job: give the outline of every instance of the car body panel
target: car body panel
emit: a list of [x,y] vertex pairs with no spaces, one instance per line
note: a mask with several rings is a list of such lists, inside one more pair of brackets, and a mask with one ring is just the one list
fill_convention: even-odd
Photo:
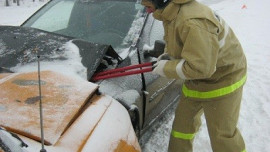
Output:
[[2,79],[12,74],[13,73],[1,73],[0,75],[0,79]]
[[[92,83],[85,83],[85,81],[77,80],[73,78],[67,78],[58,73],[47,71],[43,71],[39,74],[42,76],[41,84],[43,108],[44,112],[44,126],[46,134],[45,141],[48,144],[55,144],[62,134],[72,121],[94,92],[97,90],[98,86]],[[38,120],[39,118],[39,101],[38,76],[36,72],[30,73],[14,73],[1,79],[0,89],[1,107],[5,107],[5,110],[0,111],[1,118],[0,123],[2,126],[11,130],[32,138],[36,140],[40,140],[40,124]]]
[[[94,97],[93,100],[92,105],[83,112],[78,118],[68,129],[55,145],[49,146],[45,146],[46,150],[54,152],[72,152],[83,151],[87,152],[91,151],[118,152],[139,152],[140,148],[135,134],[126,111],[118,102],[107,96],[102,96],[100,97]],[[28,148],[29,152],[37,152],[40,148],[40,143],[30,139],[23,136],[20,136],[23,141],[27,144],[33,146]],[[112,125],[106,119],[111,119],[114,123],[114,125]],[[115,121],[119,122],[115,124]],[[114,114],[119,112],[119,114]]]
[[[124,152],[128,149],[130,151],[139,152],[140,148],[126,109],[118,102],[109,96],[103,95],[98,95],[94,94],[98,86],[90,82],[79,80],[55,72],[47,71],[41,72],[42,79],[41,88],[43,93],[42,97],[44,129],[45,147],[48,151],[57,152],[94,151],[115,151]],[[39,105],[36,103],[23,102],[26,98],[38,95],[37,74],[35,71],[30,73],[15,73],[7,75],[0,80],[0,84],[1,90],[6,89],[1,92],[1,106],[7,108],[1,108],[1,117],[0,126],[17,134],[28,146],[25,151],[34,152],[39,151],[40,145],[40,139],[39,112]],[[16,91],[17,95],[9,94]],[[9,104],[12,102],[16,104]]]

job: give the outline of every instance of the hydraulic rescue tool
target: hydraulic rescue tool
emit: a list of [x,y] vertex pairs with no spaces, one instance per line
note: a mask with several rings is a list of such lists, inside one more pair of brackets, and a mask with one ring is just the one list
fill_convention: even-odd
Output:
[[140,64],[132,65],[124,67],[108,70],[94,74],[91,80],[93,81],[97,81],[99,80],[112,78],[124,76],[138,74],[142,73],[151,72],[154,68],[154,66],[153,65],[157,62],[155,61],[153,62],[149,62]]

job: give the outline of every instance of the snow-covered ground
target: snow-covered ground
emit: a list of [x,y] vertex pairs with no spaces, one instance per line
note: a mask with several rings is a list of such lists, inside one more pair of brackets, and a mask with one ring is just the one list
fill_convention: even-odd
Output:
[[[269,39],[270,31],[270,20],[269,16],[270,12],[270,0],[264,0],[256,1],[254,0],[199,0],[208,5],[224,18],[233,29],[242,44],[248,60],[248,78],[244,90],[242,105],[239,121],[239,126],[246,143],[246,148],[248,152],[267,152],[270,148],[270,92],[270,37]],[[22,6],[18,7],[15,5],[8,7],[4,7],[2,3],[5,0],[0,0],[0,25],[19,25],[36,10],[44,4],[44,2],[37,2],[33,3],[29,0],[25,0],[21,2]],[[162,125],[152,128],[152,134],[149,139],[143,141],[144,143],[142,148],[144,152],[165,152],[167,148],[171,126],[174,117],[172,109],[171,113],[167,113],[165,118],[158,123]],[[205,120],[202,116],[202,126],[194,141],[194,152],[210,152],[211,148],[205,121]]]
[[32,1],[34,0],[26,0],[20,1],[20,5],[22,6],[17,6],[14,2],[13,4],[11,0],[10,3],[11,6],[7,7],[4,7],[5,1],[6,0],[0,0],[0,25],[18,25],[22,24],[25,20],[46,2],[49,0],[43,0],[41,3],[39,0],[35,0],[34,4]]

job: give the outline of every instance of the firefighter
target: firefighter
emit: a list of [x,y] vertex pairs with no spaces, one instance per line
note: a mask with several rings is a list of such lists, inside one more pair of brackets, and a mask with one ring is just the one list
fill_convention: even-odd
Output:
[[181,79],[185,80],[182,88],[182,95],[175,113],[175,119],[172,127],[171,136],[169,144],[169,152],[192,152],[192,145],[195,135],[198,131],[201,124],[200,116],[204,113],[213,152],[246,152],[245,148],[245,144],[240,132],[237,127],[241,102],[243,86],[247,77],[247,65],[245,56],[240,43],[232,30],[221,17],[216,14],[208,7],[194,0],[142,0],[142,5],[144,5],[149,13],[153,12],[154,18],[162,21],[165,33],[164,38],[166,45],[164,52],[159,58],[153,73],[172,79]]

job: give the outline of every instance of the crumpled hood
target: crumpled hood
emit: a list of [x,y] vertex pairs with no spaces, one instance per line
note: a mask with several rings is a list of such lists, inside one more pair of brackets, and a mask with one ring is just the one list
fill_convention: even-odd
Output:
[[[50,152],[75,152],[79,151],[90,152],[110,152],[114,151],[121,152],[141,152],[140,147],[133,129],[128,112],[120,103],[111,97],[106,95],[95,95],[99,85],[52,71],[40,71],[41,81],[40,81],[42,93],[41,97],[42,102],[45,149]],[[41,145],[39,105],[38,72],[27,72],[25,73],[0,73],[0,127],[4,128],[8,131],[17,134],[28,147],[23,148],[28,152],[36,152]],[[9,142],[8,146],[15,146],[14,151],[19,151],[15,149],[19,145],[10,135],[4,139],[12,138],[9,140],[5,140],[4,145]],[[4,137],[1,133],[0,137]]]
[[[43,120],[44,122],[44,130],[46,134],[45,139],[45,144],[55,144],[77,115],[82,107],[88,102],[90,102],[90,97],[94,94],[98,87],[96,84],[88,82],[85,80],[78,79],[54,72],[50,71],[40,71],[41,79],[40,83],[42,88],[42,99],[44,114]],[[40,131],[39,116],[39,105],[38,72],[29,72],[27,73],[18,73],[0,74],[0,116],[1,114],[0,125],[9,130],[36,140],[41,140]]]
[[182,4],[187,3],[192,1],[194,0],[173,0],[171,1],[177,4]]
[[[72,61],[76,61],[76,55],[69,56],[66,54],[70,51],[73,51],[73,54],[78,54],[81,59],[80,64],[75,68],[87,68],[87,79],[90,80],[95,71],[98,69],[103,57],[108,56],[114,58],[120,63],[120,58],[118,55],[110,45],[106,45],[94,43],[50,32],[48,32],[37,29],[27,27],[13,26],[0,26],[0,67],[3,67],[9,70],[14,67],[18,65],[25,65],[30,63],[37,62],[37,54],[41,55],[40,56],[40,61],[45,61],[53,63],[53,61],[62,61],[67,60]],[[72,43],[72,48],[68,50],[65,46],[69,43]],[[75,69],[70,66],[69,68],[76,71]],[[78,48],[78,50],[73,48]]]

